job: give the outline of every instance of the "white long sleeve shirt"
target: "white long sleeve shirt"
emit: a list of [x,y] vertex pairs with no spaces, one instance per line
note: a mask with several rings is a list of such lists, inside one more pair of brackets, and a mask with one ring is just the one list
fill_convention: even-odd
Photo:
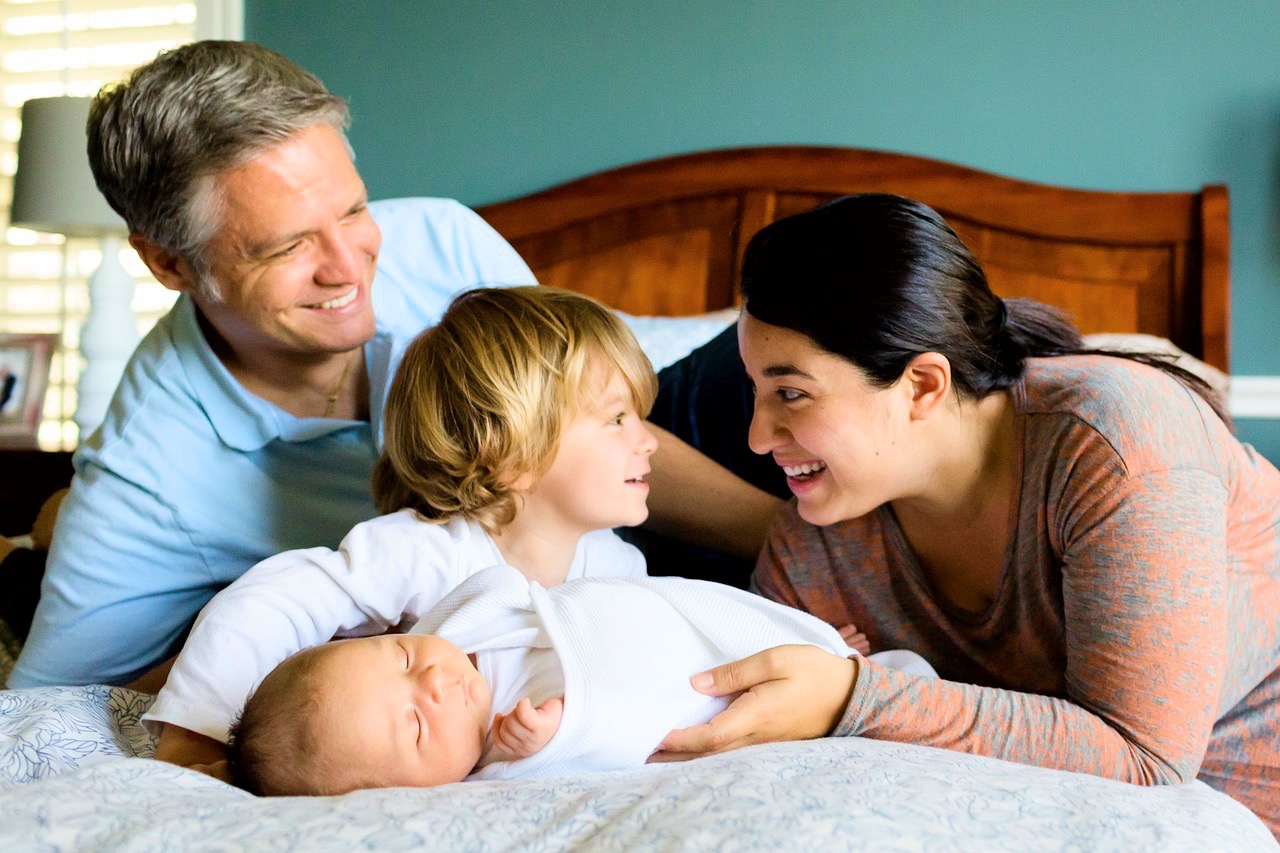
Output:
[[[479,524],[459,519],[441,525],[422,521],[409,509],[355,525],[336,549],[313,548],[290,551],[263,560],[212,599],[201,612],[163,690],[143,720],[173,724],[224,742],[246,699],[272,669],[291,654],[337,637],[366,636],[413,624],[460,583],[485,568],[507,565],[495,543]],[[641,553],[609,530],[589,533],[580,540],[566,579],[590,577],[644,577],[646,564]]]

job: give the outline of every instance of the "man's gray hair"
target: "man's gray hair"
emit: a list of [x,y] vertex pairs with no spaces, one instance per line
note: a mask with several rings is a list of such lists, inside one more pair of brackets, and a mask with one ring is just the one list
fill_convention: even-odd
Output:
[[244,165],[268,148],[307,128],[329,125],[344,137],[349,115],[345,100],[329,93],[316,77],[274,51],[253,43],[206,40],[166,51],[133,72],[127,80],[104,87],[92,101],[87,127],[89,160],[98,188],[132,230],[186,261],[197,275],[202,297],[219,300],[218,284],[212,280],[205,248],[219,227],[222,204],[214,181],[219,174]]

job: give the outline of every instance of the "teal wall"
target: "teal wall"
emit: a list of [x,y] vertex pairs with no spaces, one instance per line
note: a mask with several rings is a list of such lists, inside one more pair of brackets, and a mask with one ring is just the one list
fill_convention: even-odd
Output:
[[[640,159],[712,147],[784,143],[836,144],[911,152],[1040,182],[1106,189],[1165,190],[1226,182],[1233,198],[1233,373],[1280,375],[1280,150],[1280,2],[1273,0],[824,0],[296,0],[245,0],[245,37],[278,49],[315,73],[353,106],[351,137],[373,198],[419,194],[455,197],[473,206],[525,193],[573,177]],[[1280,457],[1280,422],[1242,423],[1242,432],[1274,459]]]

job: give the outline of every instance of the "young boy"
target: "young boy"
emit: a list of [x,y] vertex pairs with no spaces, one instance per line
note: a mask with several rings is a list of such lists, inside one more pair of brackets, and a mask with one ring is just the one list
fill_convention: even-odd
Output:
[[[274,795],[336,794],[369,787],[429,786],[468,779],[519,779],[568,773],[614,770],[641,766],[670,730],[710,721],[729,701],[704,696],[691,688],[688,675],[778,645],[807,642],[842,656],[854,654],[835,629],[811,615],[728,586],[679,578],[582,578],[545,590],[510,567],[493,567],[471,576],[406,633],[339,641],[303,651],[276,667],[252,696],[232,734],[231,765],[237,783],[254,793]],[[885,652],[872,659],[921,675],[935,675],[923,660],[908,652]],[[492,708],[515,708],[510,714],[492,714]]]
[[649,458],[658,444],[643,419],[656,394],[656,376],[632,334],[614,313],[589,298],[548,286],[474,289],[456,296],[438,325],[424,332],[408,347],[387,396],[384,449],[373,474],[374,498],[383,516],[354,526],[335,551],[323,547],[290,551],[261,561],[204,608],[154,705],[145,717],[223,742],[256,682],[290,654],[340,636],[376,634],[409,626],[468,576],[493,565],[510,566],[547,588],[568,578],[645,575],[643,555],[611,532],[612,527],[638,525],[647,517]]

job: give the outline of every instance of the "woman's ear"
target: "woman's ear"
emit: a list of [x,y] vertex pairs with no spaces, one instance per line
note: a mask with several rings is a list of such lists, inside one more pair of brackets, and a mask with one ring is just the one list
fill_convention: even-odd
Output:
[[911,399],[910,416],[914,419],[923,419],[928,417],[945,403],[951,391],[951,370],[949,360],[942,354],[935,352],[926,352],[916,356],[908,363],[902,377],[910,389]]
[[138,232],[134,232],[129,235],[129,242],[156,279],[167,288],[180,292],[198,292],[196,278],[190,267],[182,258],[148,239]]

